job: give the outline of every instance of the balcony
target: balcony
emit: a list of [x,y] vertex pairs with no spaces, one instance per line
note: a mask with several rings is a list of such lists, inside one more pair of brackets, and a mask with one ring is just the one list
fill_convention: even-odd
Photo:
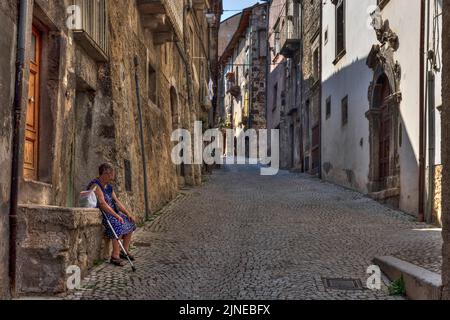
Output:
[[287,57],[291,57],[300,49],[301,45],[301,37],[302,39],[301,30],[301,22],[300,17],[296,16],[286,16],[282,18],[280,29],[280,52],[283,56]]
[[73,0],[72,3],[79,8],[80,12],[81,23],[77,25],[75,29],[72,30],[75,41],[86,51],[88,55],[98,62],[104,62],[108,61],[108,54],[109,48],[107,22],[108,21],[107,14],[106,0],[93,1],[87,0]]
[[158,45],[170,42],[176,41],[177,37],[180,39],[182,38],[182,30],[183,4],[183,0],[138,0],[137,3],[143,27],[150,30],[153,34],[154,38],[153,37],[154,44]]

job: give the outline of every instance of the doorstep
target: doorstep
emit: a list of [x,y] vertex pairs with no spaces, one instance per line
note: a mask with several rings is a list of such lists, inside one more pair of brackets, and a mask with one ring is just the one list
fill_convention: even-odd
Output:
[[399,279],[403,276],[407,297],[413,300],[441,300],[442,296],[442,279],[440,274],[428,270],[419,266],[410,263],[392,256],[382,256],[373,258],[374,264],[379,266],[381,270],[391,281],[395,281]]

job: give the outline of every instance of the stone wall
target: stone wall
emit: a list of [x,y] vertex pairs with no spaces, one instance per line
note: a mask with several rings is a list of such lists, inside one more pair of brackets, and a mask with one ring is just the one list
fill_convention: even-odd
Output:
[[264,4],[254,7],[251,18],[252,30],[251,36],[254,38],[250,40],[252,45],[251,59],[251,66],[249,82],[251,95],[250,93],[250,127],[254,129],[264,129],[267,127],[266,114],[266,86],[267,64],[269,61],[267,55],[267,48],[266,44],[268,21],[267,22],[268,5],[262,5]]
[[104,258],[103,251],[106,244],[102,236],[103,230],[101,214],[97,209],[71,209],[67,208],[27,205],[29,206],[21,206],[19,211],[17,247],[17,289],[19,295],[49,295],[62,294],[67,291],[67,276],[66,271],[69,266],[78,266],[84,276],[89,268],[93,267],[95,263]]
[[[171,135],[174,124],[171,96],[171,88],[175,92],[178,108],[177,112],[178,126],[191,129],[195,120],[200,119],[200,81],[190,81],[181,56],[174,42],[154,45],[152,32],[143,28],[136,1],[109,0],[109,61],[100,63],[79,44],[65,26],[65,3],[61,1],[48,2],[36,0],[34,7],[30,12],[29,21],[33,18],[50,30],[44,34],[45,86],[43,93],[41,117],[46,122],[42,129],[43,135],[39,177],[38,181],[22,181],[20,203],[76,207],[79,192],[83,190],[91,179],[98,175],[98,166],[104,162],[111,162],[116,168],[117,178],[114,185],[123,202],[142,220],[144,216],[144,187],[138,119],[135,76],[133,58],[138,55],[140,63],[138,76],[140,83],[151,212],[155,212],[176,195],[179,185],[176,168],[171,161]],[[148,76],[149,64],[156,71],[156,101],[149,101]],[[201,173],[199,168],[187,168],[184,182],[197,185],[201,180]],[[189,107],[187,90],[189,81],[194,83],[192,90],[195,104]],[[203,80],[202,85],[206,84],[206,67],[201,71],[199,66],[196,71],[197,79]],[[131,181],[131,189],[126,189],[126,177]],[[207,27],[202,20],[202,29]]]
[[[302,25],[303,34],[302,59],[302,74],[301,87],[302,93],[301,110],[300,114],[302,123],[302,140],[303,149],[301,152],[304,157],[304,162],[308,161],[304,169],[312,173],[318,173],[320,166],[318,152],[320,153],[320,146],[318,151],[313,140],[318,140],[318,137],[313,137],[314,133],[320,132],[315,128],[320,125],[320,110],[321,106],[320,91],[320,76],[321,72],[320,67],[320,60],[318,61],[319,70],[318,74],[314,76],[314,63],[313,58],[315,50],[318,50],[318,58],[320,59],[321,55],[321,48],[320,44],[321,32],[320,18],[321,14],[321,1],[304,1],[302,7],[303,18]],[[307,110],[306,105],[310,108]]]
[[[42,49],[40,119],[41,124],[39,171],[37,182],[21,178],[19,201],[25,209],[22,221],[19,264],[21,269],[18,281],[21,291],[41,293],[37,287],[42,286],[46,292],[63,290],[63,284],[55,278],[40,277],[47,269],[25,264],[27,255],[37,255],[49,265],[58,265],[56,272],[62,272],[61,266],[71,259],[72,253],[54,253],[52,239],[47,239],[55,229],[68,227],[58,225],[58,217],[79,216],[79,210],[71,211],[65,208],[77,207],[79,191],[84,190],[89,181],[98,175],[98,165],[107,161],[115,165],[117,176],[114,186],[117,194],[139,219],[144,220],[144,185],[134,64],[134,57],[138,56],[140,62],[138,73],[141,96],[150,203],[150,212],[155,212],[175,197],[181,184],[186,183],[194,185],[201,183],[200,165],[186,166],[185,175],[181,180],[177,169],[171,160],[171,134],[173,129],[180,127],[192,130],[195,120],[207,119],[210,108],[205,100],[210,73],[208,59],[215,60],[209,54],[209,42],[196,40],[194,48],[185,48],[179,29],[176,33],[177,41],[173,38],[167,42],[155,41],[154,33],[143,26],[137,0],[108,0],[109,49],[106,60],[101,60],[67,29],[66,22],[67,1],[34,0],[30,8],[27,23],[30,31],[32,22],[41,30],[43,41]],[[0,25],[4,31],[0,37],[1,50],[0,59],[0,118],[4,123],[0,129],[0,297],[7,295],[8,287],[7,265],[8,261],[8,221],[11,156],[11,109],[14,81],[16,0],[0,3]],[[94,223],[88,225],[78,222],[59,235],[69,242],[86,234],[100,241],[99,226]],[[195,31],[193,36],[208,39],[208,25],[202,10],[187,12],[189,26]],[[24,91],[22,95],[22,105],[27,106],[29,71],[24,73]],[[95,250],[88,249],[81,263],[87,267],[96,256]],[[50,212],[54,219],[47,228],[40,225],[44,212]],[[156,91],[149,90],[150,66],[155,70]],[[175,14],[176,28],[180,29],[181,0]],[[28,62],[32,50],[28,47],[25,53]],[[22,143],[19,161],[23,162],[24,152]],[[39,211],[36,218],[27,217],[33,211]],[[197,59],[205,49],[204,59]],[[31,44],[31,32],[26,41]],[[170,3],[167,10],[175,10]],[[26,117],[26,106],[21,117]],[[217,39],[212,39],[212,43],[217,44]],[[39,243],[31,239],[42,239]],[[21,137],[25,131],[22,125]],[[63,246],[72,246],[64,242]],[[34,280],[34,274],[40,275]]]
[[443,286],[443,299],[450,299],[450,170],[447,169],[450,167],[450,146],[448,142],[450,139],[450,36],[450,1],[443,1],[443,74],[443,84],[442,91],[443,95],[442,120],[442,143],[441,147],[442,151],[443,168],[442,185],[442,215],[443,231],[442,231],[444,243],[443,248],[443,264],[442,268]]
[[443,170],[442,165],[435,166],[434,198],[433,204],[432,223],[438,226],[442,226],[442,168]]
[[7,297],[9,293],[8,262],[9,234],[9,209],[11,162],[12,151],[11,147],[12,129],[12,107],[14,91],[15,57],[16,32],[17,28],[16,7],[16,1],[9,0],[0,2],[0,28],[2,31],[0,34],[0,131],[0,299]]

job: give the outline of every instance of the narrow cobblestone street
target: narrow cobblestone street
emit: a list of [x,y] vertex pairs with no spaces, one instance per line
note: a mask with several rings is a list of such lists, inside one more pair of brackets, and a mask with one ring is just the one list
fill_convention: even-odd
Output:
[[364,287],[368,276],[365,272],[376,255],[394,255],[439,272],[441,240],[440,232],[432,227],[414,221],[412,217],[385,207],[362,195],[305,175],[284,172],[272,177],[260,176],[257,166],[226,166],[209,177],[203,186],[186,190],[154,220],[139,230],[134,241],[137,271],[133,274],[129,267],[118,269],[107,263],[95,268],[83,283],[83,289],[71,295],[69,299],[400,299],[388,295],[385,282],[381,291],[364,290],[333,290],[325,288],[323,278],[360,279]]

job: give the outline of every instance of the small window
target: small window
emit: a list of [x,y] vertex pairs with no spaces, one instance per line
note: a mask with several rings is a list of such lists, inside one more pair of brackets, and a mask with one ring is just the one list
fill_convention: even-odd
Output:
[[331,116],[331,96],[327,98],[326,103],[326,119],[329,119]]
[[342,101],[342,126],[343,126],[347,125],[348,121],[348,96],[346,96]]
[[310,100],[308,99],[305,104],[304,115],[304,120],[305,140],[305,147],[308,148],[310,147],[311,138],[310,133],[311,130],[310,125]]
[[149,64],[148,69],[148,96],[149,100],[153,102],[155,104],[157,104],[157,78],[155,69]]
[[132,176],[131,163],[130,161],[125,159],[124,162],[125,183],[125,187],[126,191],[131,192],[132,190]]
[[336,7],[336,58],[337,60],[345,54],[346,44],[345,46],[346,36],[345,32],[346,26],[345,0],[341,0],[337,2]]
[[272,110],[275,111],[277,107],[278,95],[278,83],[276,83],[274,87],[273,94],[273,103]]
[[319,50],[317,47],[314,51],[313,56],[313,72],[314,80],[315,82],[319,80],[319,71],[320,73],[319,66]]

